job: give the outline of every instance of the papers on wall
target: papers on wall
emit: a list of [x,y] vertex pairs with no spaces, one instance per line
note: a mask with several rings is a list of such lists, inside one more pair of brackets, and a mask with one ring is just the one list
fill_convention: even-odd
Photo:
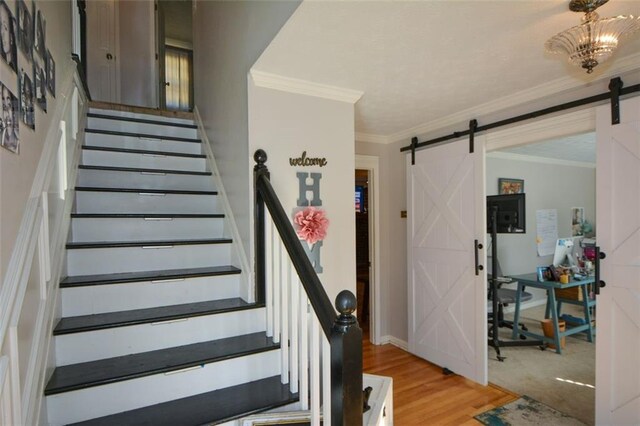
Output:
[[546,256],[554,254],[556,243],[558,236],[557,209],[536,210],[536,218],[537,234],[536,239],[538,256]]

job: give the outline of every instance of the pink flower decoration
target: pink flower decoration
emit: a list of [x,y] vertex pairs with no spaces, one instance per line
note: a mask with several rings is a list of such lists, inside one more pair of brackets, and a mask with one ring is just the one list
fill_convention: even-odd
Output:
[[306,241],[310,244],[313,244],[324,239],[326,236],[329,220],[326,218],[324,210],[313,207],[308,207],[303,210],[297,212],[294,217],[294,223],[298,226],[297,235]]

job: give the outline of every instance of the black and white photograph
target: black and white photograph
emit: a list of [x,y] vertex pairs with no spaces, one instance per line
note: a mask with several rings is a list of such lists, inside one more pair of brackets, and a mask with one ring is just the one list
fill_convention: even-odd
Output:
[[40,64],[34,61],[34,76],[33,80],[35,91],[36,104],[43,112],[47,112],[46,83],[46,76],[44,70],[40,65]]
[[13,71],[17,73],[17,56],[16,33],[16,21],[11,12],[7,4],[2,0],[0,3],[0,55]]
[[37,53],[42,59],[46,59],[46,22],[42,13],[39,9],[37,12],[37,16],[35,19],[35,32],[34,49]]
[[33,27],[33,21],[31,13],[30,13],[24,0],[18,0],[17,5],[18,37],[18,42],[20,49],[28,60],[31,61],[33,56],[33,38],[34,34]]
[[0,93],[2,105],[2,114],[0,117],[0,132],[1,136],[0,141],[0,145],[11,152],[18,154],[19,150],[19,101],[7,87],[0,83]]
[[34,93],[32,82],[27,72],[26,73],[23,68],[20,73],[20,100],[21,116],[23,123],[32,129],[35,129]]
[[56,83],[55,85],[56,78],[55,67],[55,63],[52,56],[50,51],[47,48],[46,53],[46,68],[47,86],[49,91],[54,98],[55,96],[55,91]]

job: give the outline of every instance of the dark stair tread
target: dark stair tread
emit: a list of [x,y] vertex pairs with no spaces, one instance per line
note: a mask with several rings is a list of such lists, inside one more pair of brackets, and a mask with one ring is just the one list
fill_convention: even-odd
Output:
[[280,383],[280,376],[274,376],[268,378],[214,391],[107,416],[74,424],[78,426],[111,426],[115,425],[124,426],[194,426],[218,424],[259,412],[275,408],[298,401],[298,394],[290,393],[289,385]]
[[218,191],[189,190],[167,189],[156,189],[134,188],[101,187],[94,187],[76,186],[74,190],[84,192],[104,192],[127,193],[140,193],[163,194],[193,195],[217,195]]
[[66,244],[66,249],[83,249],[106,248],[141,247],[139,246],[166,246],[189,245],[225,244],[231,243],[233,239],[227,238],[215,238],[211,239],[200,239],[178,240],[161,240],[139,241],[117,241],[95,242],[71,242]]
[[220,266],[164,270],[134,272],[130,272],[111,274],[106,274],[71,276],[66,277],[60,284],[60,288],[67,288],[91,285],[101,285],[125,283],[132,282],[157,281],[212,276],[241,274],[241,270],[236,267],[227,265]]
[[143,138],[161,140],[170,140],[182,142],[193,143],[201,143],[201,139],[189,138],[178,137],[162,135],[145,134],[133,132],[128,132],[108,130],[95,129],[89,128],[85,128],[85,133],[91,133],[104,134],[118,136],[127,136]]
[[156,322],[160,322],[237,311],[263,307],[265,304],[248,303],[239,298],[224,299],[142,309],[61,318],[54,330],[53,335],[60,335],[142,324]]
[[176,152],[166,151],[147,150],[124,148],[105,147],[99,146],[82,145],[82,150],[99,151],[116,152],[136,154],[145,154],[161,156],[181,157],[194,158],[206,158],[206,155],[202,154],[196,154]]
[[204,172],[200,171],[179,170],[169,169],[142,168],[130,167],[103,166],[89,165],[78,165],[79,169],[92,170],[116,171],[121,172],[135,172],[155,174],[173,174],[194,175],[211,176],[213,172],[207,171]]
[[197,125],[184,123],[179,123],[168,121],[157,120],[138,118],[134,117],[120,116],[116,116],[107,114],[93,113],[87,113],[87,117],[92,118],[105,119],[138,123],[145,124],[164,125],[164,126],[185,128],[192,129],[197,129]]
[[279,348],[279,344],[274,343],[263,331],[244,335],[204,342],[99,360],[57,367],[54,371],[45,389],[45,395],[50,395],[128,380],[183,369],[219,361],[272,350]]
[[137,213],[71,213],[71,218],[191,218],[195,219],[202,218],[224,218],[225,214],[188,214],[178,213],[174,214],[170,213],[163,214],[161,213],[157,214]]

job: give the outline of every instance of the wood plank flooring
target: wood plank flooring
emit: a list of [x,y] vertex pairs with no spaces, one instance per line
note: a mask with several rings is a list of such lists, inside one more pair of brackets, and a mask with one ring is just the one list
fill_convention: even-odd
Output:
[[363,340],[363,365],[365,373],[389,376],[393,377],[394,424],[398,426],[411,425],[480,425],[472,416],[508,403],[518,398],[518,396],[494,385],[484,387],[457,375],[444,375],[441,368],[408,353],[390,344],[379,346],[372,345],[366,336]]

